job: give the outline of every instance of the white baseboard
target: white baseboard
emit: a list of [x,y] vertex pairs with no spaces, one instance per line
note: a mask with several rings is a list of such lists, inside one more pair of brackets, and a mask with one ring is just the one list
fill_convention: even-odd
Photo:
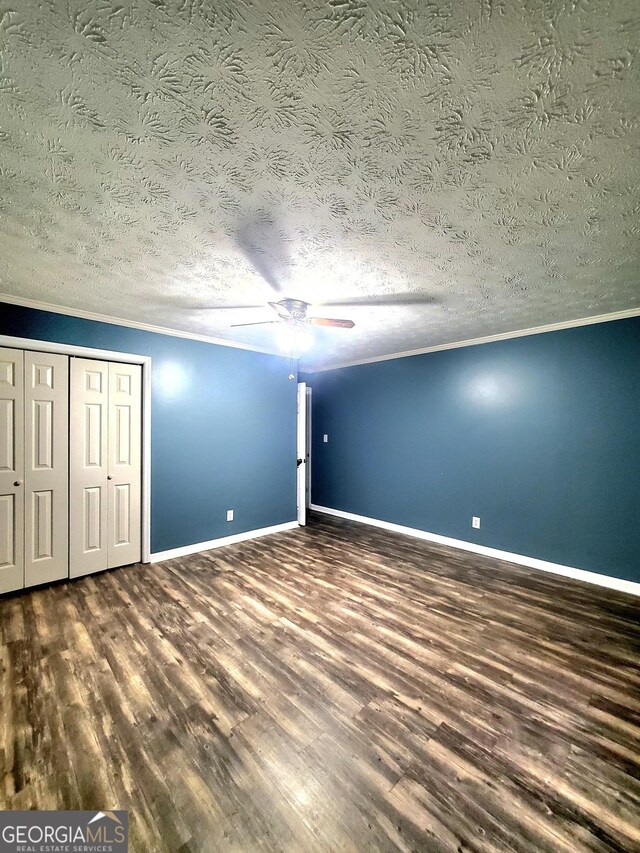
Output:
[[640,583],[617,578],[577,568],[566,566],[465,541],[377,519],[362,516],[348,512],[312,504],[310,508],[318,512],[377,527],[421,539],[491,557],[524,566],[567,577],[634,595],[640,596]]
[[299,526],[297,520],[286,523],[240,533],[216,539],[151,554],[150,562],[155,563],[174,558],[214,549],[240,542],[276,533],[294,529]]

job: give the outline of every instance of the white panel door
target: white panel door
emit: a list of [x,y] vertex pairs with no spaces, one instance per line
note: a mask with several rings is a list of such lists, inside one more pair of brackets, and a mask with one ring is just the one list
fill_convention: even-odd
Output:
[[27,351],[25,355],[24,381],[25,416],[25,587],[68,577],[69,573],[68,529],[68,429],[69,360],[67,356]]
[[0,594],[24,587],[24,399],[23,395],[24,353],[20,350],[0,348]]
[[108,463],[108,484],[107,489],[108,511],[108,567],[111,568],[140,561],[141,557],[141,390],[142,370],[139,365],[109,363]]
[[105,362],[72,357],[70,362],[69,487],[69,544],[70,576],[75,577],[108,568],[108,540],[107,531],[108,503],[107,492],[108,456],[107,452],[108,424],[109,363]]
[[297,388],[297,520],[299,525],[306,525],[306,519],[306,433],[307,429],[306,412],[307,407],[306,398],[306,383],[298,383]]

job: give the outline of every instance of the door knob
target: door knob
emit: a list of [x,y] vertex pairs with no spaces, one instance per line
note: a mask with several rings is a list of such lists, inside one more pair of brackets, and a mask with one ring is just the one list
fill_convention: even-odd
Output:
[[113,479],[112,476],[113,475],[108,475],[107,478],[107,480],[111,480]]
[[22,485],[22,480],[17,480],[15,481],[14,482],[14,486],[17,486],[15,487]]

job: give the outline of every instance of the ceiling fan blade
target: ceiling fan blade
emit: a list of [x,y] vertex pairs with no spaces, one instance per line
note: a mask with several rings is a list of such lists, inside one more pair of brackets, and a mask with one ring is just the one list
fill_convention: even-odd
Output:
[[233,310],[252,309],[254,310],[264,308],[264,303],[261,304],[251,305],[247,304],[241,305],[200,305],[190,306],[187,310]]
[[183,310],[188,311],[239,311],[246,308],[252,308],[254,311],[258,308],[264,308],[264,301],[261,305],[185,305]]
[[377,297],[354,297],[354,298],[321,303],[323,307],[364,306],[362,307],[375,306],[389,306],[400,305],[441,304],[441,299],[435,296],[406,293],[408,294],[382,294]]
[[344,319],[335,319],[314,317],[312,318],[308,318],[310,323],[314,325],[331,327],[342,328],[353,328],[355,324],[353,321]]
[[268,302],[268,305],[272,307],[282,319],[286,320],[292,318],[291,312],[283,305],[278,302]]
[[256,304],[217,304],[194,299],[187,293],[180,295],[160,294],[154,298],[163,306],[169,307],[175,310],[195,311],[212,310],[229,310],[252,309],[256,310],[264,308],[264,303]]
[[249,323],[235,324],[231,324],[231,328],[235,327],[248,326],[260,325],[271,324],[279,323],[281,321],[275,320],[270,321],[261,321]]

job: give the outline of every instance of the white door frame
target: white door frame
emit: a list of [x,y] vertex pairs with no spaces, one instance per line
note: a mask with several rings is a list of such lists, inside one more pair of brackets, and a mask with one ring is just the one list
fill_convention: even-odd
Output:
[[307,385],[306,390],[306,509],[310,509],[312,501],[311,494],[312,482],[312,386]]
[[33,351],[55,353],[71,356],[99,359],[107,361],[137,364],[142,365],[142,471],[141,494],[141,563],[150,563],[151,483],[151,372],[152,360],[150,356],[106,350],[10,336],[0,335],[0,346]]
[[306,525],[306,411],[306,383],[300,381],[297,385],[297,419],[296,442],[296,486],[297,508],[297,521],[300,526]]

